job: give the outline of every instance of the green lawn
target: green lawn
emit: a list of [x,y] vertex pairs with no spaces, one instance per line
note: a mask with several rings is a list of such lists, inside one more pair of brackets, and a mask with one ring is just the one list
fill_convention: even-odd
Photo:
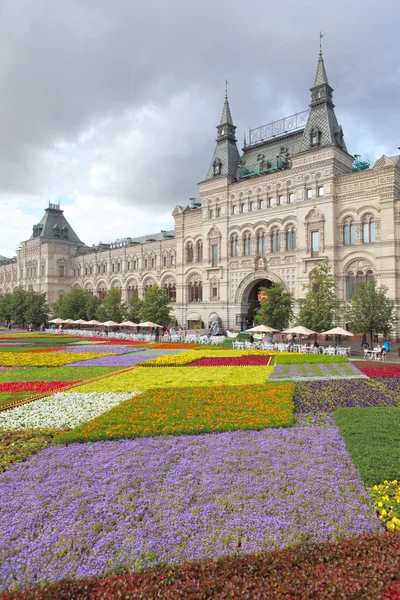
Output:
[[385,407],[379,408],[372,407],[368,408],[347,408],[339,409],[334,412],[336,422],[345,441],[354,463],[358,469],[365,484],[370,487],[386,480],[400,480],[400,409],[395,407]]
[[0,383],[15,382],[50,381],[83,381],[105,375],[110,374],[115,371],[121,370],[120,367],[62,367],[26,367],[16,368],[8,371],[0,372]]

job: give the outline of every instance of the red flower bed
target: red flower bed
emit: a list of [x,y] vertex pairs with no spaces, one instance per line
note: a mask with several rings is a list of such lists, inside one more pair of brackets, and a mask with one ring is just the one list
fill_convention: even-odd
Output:
[[37,353],[54,352],[59,351],[65,349],[65,346],[61,347],[59,347],[43,348],[35,349],[31,350],[27,349],[26,351],[30,352],[31,353]]
[[322,544],[305,544],[282,550],[242,556],[231,556],[212,561],[195,561],[178,566],[165,566],[127,575],[64,581],[20,591],[0,593],[0,598],[10,600],[49,600],[55,598],[59,600],[112,600],[116,598],[133,599],[161,598],[165,600],[189,599],[204,600],[210,598],[227,599],[252,598],[281,600],[338,599],[374,599],[399,600],[400,563],[400,534],[375,534]]
[[356,366],[359,370],[370,378],[374,379],[377,378],[400,378],[400,365],[396,366],[382,366],[378,367],[372,366],[368,368],[360,367]]
[[153,343],[153,348],[158,349],[195,349],[199,348],[199,345],[191,344],[168,343]]
[[131,340],[125,340],[113,339],[94,337],[82,337],[81,339],[84,341],[92,341],[101,342],[108,345],[113,345],[111,344],[119,345],[138,346],[145,345],[148,343],[146,342],[137,341]]
[[193,367],[198,367],[237,366],[269,366],[272,357],[263,355],[247,355],[249,356],[227,357],[222,357],[202,358],[192,363],[187,364],[182,366]]
[[79,379],[76,381],[72,381],[62,382],[58,381],[42,382],[38,381],[32,382],[20,382],[0,383],[0,393],[3,392],[17,393],[18,392],[26,392],[45,393],[55,391],[75,384],[82,383]]

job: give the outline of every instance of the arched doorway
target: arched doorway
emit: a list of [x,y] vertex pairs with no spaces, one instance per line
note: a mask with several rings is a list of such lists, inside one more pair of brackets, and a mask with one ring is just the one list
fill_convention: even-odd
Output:
[[261,279],[250,282],[244,291],[242,297],[241,320],[241,330],[251,327],[255,324],[255,317],[260,306],[260,292],[261,288],[270,288],[272,284],[272,281],[268,279]]

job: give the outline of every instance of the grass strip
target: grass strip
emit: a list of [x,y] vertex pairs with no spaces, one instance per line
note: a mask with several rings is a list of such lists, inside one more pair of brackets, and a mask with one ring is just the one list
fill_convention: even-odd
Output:
[[336,423],[345,441],[354,463],[358,469],[365,484],[370,487],[381,483],[385,480],[400,480],[400,410],[396,407],[364,408],[347,408],[339,409],[334,412]]
[[74,381],[79,380],[83,381],[112,373],[121,370],[120,367],[61,367],[28,367],[16,369],[8,371],[0,372],[0,383],[15,382],[52,381],[56,380],[61,381]]
[[53,430],[32,430],[22,431],[0,431],[0,472],[4,472],[12,465],[23,461],[47,446],[52,442],[54,436],[57,432]]
[[347,358],[342,356],[335,356],[319,354],[306,354],[292,353],[282,354],[277,353],[275,357],[276,364],[294,364],[331,363],[342,363],[349,362]]

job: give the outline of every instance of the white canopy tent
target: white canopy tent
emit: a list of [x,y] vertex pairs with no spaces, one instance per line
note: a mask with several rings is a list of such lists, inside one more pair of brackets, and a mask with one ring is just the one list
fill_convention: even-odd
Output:
[[265,325],[259,325],[257,326],[256,326],[245,331],[247,331],[253,333],[273,333],[279,331],[277,330]]
[[340,327],[335,327],[337,328],[334,328],[324,332],[322,332],[322,335],[330,335],[347,336],[354,337],[352,336],[356,335]]
[[138,328],[139,326],[138,324],[131,321],[126,321],[119,324],[120,327],[131,327]]
[[110,320],[99,324],[106,327],[112,327],[119,326],[119,324],[114,321]]
[[290,328],[283,331],[283,333],[287,334],[306,335],[312,335],[317,333],[317,332],[302,326],[297,326]]
[[49,323],[56,324],[62,324],[66,322],[62,319],[60,318],[56,318],[51,320],[50,319]]
[[147,321],[148,322],[143,322],[136,325],[137,327],[148,328],[162,328],[163,326]]

